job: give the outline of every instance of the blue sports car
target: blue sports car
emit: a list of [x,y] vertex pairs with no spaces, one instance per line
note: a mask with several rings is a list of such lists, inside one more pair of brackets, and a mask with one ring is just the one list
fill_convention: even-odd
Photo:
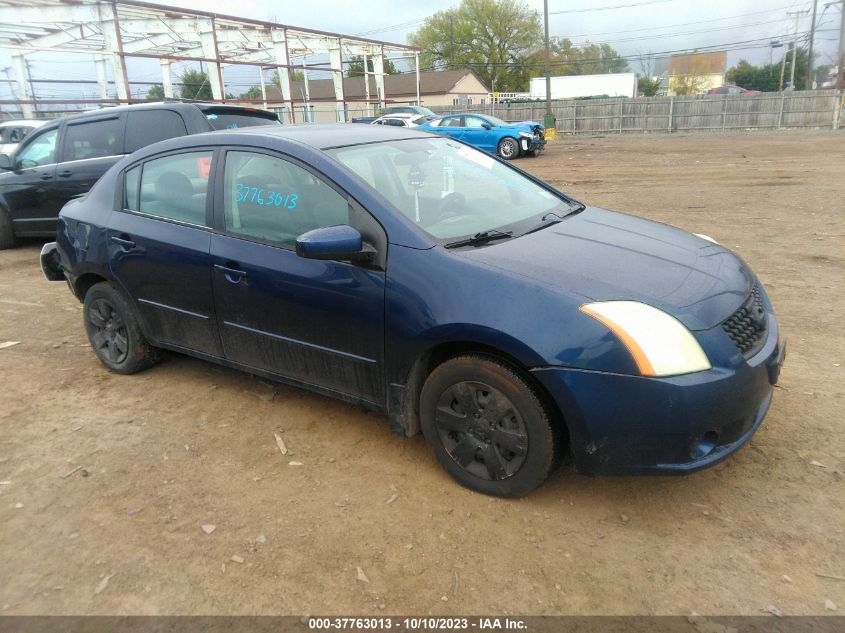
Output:
[[515,123],[507,123],[493,116],[471,113],[465,114],[452,114],[431,120],[419,127],[420,130],[431,132],[457,139],[484,151],[497,155],[507,161],[523,155],[538,155],[545,147],[544,129],[541,124],[530,121]]
[[40,262],[48,279],[65,281],[83,305],[83,323],[95,354],[109,370],[127,375],[152,366],[169,349],[384,411],[393,431],[410,437],[421,431],[446,469],[461,484],[488,494],[518,497],[541,485],[568,451],[578,471],[595,474],[686,473],[717,463],[744,444],[759,427],[769,407],[785,350],[766,290],[741,258],[709,239],[640,218],[586,206],[499,159],[458,141],[402,127],[334,125],[226,130],[158,142],[122,159],[83,197],[70,201],[61,211],[56,242],[45,245]]

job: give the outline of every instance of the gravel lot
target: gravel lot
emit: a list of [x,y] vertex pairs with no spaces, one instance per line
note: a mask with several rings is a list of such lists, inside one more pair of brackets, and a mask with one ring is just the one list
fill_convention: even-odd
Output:
[[[390,434],[385,419],[350,406],[188,358],[173,356],[150,371],[129,378],[108,373],[94,357],[83,333],[80,307],[64,285],[44,281],[37,264],[38,242],[0,253],[0,341],[21,341],[0,351],[0,614],[430,614],[757,614],[771,606],[788,615],[845,612],[845,337],[841,326],[845,307],[845,135],[829,133],[784,135],[646,136],[565,139],[551,144],[546,155],[517,163],[586,202],[648,217],[709,235],[741,254],[766,284],[790,347],[770,415],[751,443],[724,464],[686,478],[586,478],[565,468],[536,493],[518,502],[490,498],[461,489],[439,468],[421,437],[406,440]],[[294,453],[282,458],[273,439],[276,430]]]

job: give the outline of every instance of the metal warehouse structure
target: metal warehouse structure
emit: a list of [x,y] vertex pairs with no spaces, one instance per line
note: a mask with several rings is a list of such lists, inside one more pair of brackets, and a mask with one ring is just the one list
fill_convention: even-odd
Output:
[[[222,67],[230,65],[245,65],[275,70],[278,74],[285,114],[288,121],[295,122],[291,88],[291,71],[331,73],[338,121],[345,121],[347,100],[343,88],[343,71],[353,58],[364,58],[364,69],[371,58],[376,93],[353,101],[384,105],[384,60],[413,59],[419,96],[419,50],[412,47],[364,38],[239,17],[130,0],[0,0],[0,48],[10,49],[19,99],[9,103],[20,104],[24,116],[31,117],[35,103],[26,61],[26,54],[42,51],[81,54],[94,57],[100,93],[99,103],[129,103],[133,101],[126,66],[127,58],[152,58],[160,61],[165,98],[173,98],[172,63],[189,61],[206,63],[213,98],[223,103],[226,97]],[[111,64],[117,99],[108,98],[107,64]]]

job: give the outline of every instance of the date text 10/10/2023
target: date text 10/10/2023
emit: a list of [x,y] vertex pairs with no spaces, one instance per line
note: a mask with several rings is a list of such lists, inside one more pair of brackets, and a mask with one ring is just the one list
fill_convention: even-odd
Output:
[[256,203],[260,205],[280,207],[290,209],[296,209],[299,195],[294,193],[284,194],[273,191],[267,191],[258,187],[251,187],[240,183],[237,184],[236,199],[237,203],[246,202]]

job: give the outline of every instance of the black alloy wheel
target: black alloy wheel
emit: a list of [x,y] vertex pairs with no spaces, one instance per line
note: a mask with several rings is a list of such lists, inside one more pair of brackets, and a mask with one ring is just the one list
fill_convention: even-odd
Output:
[[435,422],[440,440],[449,456],[465,470],[480,478],[490,480],[501,480],[513,476],[523,464],[528,451],[528,437],[524,422],[512,403],[502,392],[484,383],[464,381],[454,384],[443,392],[437,404]]
[[103,281],[91,287],[84,296],[83,315],[85,329],[90,343],[99,360],[110,370],[122,374],[132,374],[147,368],[156,363],[161,358],[161,350],[151,345],[144,336],[136,313],[121,293],[108,282]]
[[92,346],[97,354],[105,356],[111,363],[118,364],[124,362],[128,354],[128,337],[125,323],[108,299],[100,298],[93,301],[87,315]]
[[518,497],[527,494],[542,484],[560,463],[565,428],[545,403],[538,390],[519,369],[497,358],[480,354],[468,354],[446,360],[431,371],[422,388],[419,405],[421,428],[437,459],[459,484],[486,494],[507,497]]

